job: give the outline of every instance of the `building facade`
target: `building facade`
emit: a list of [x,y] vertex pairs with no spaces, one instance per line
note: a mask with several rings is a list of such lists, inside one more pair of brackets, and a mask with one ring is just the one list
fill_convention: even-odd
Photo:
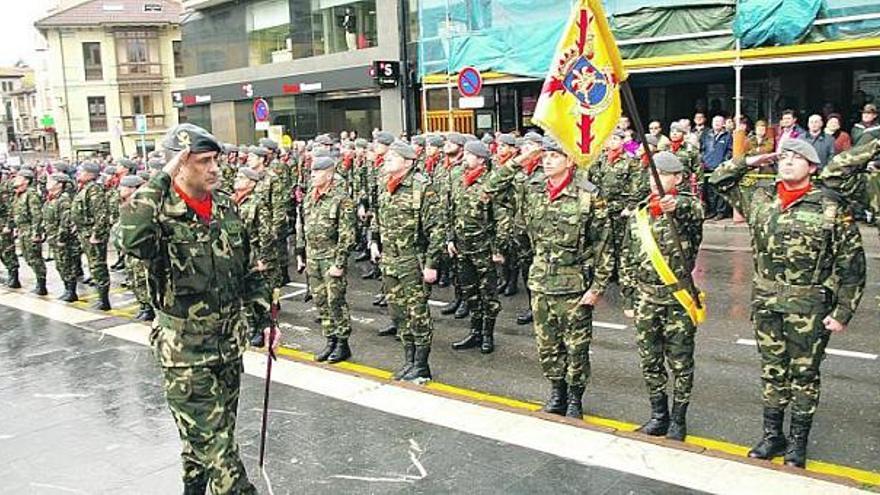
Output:
[[[184,0],[185,12],[182,19],[183,61],[186,74],[186,89],[174,97],[181,119],[204,126],[225,142],[252,143],[267,134],[267,126],[294,139],[308,139],[321,132],[355,131],[366,136],[376,127],[398,132],[405,129],[404,91],[394,70],[384,89],[380,87],[373,69],[376,62],[399,62],[401,57],[400,3],[395,0]],[[269,114],[258,123],[254,115],[254,103],[258,98],[268,102]]]
[[23,87],[25,77],[28,73],[28,69],[17,67],[2,67],[0,70],[0,151],[8,151],[12,142],[12,148],[15,148],[15,123],[13,113],[13,104],[11,93],[18,91]]
[[47,70],[44,86],[52,106],[49,112],[56,131],[60,156],[74,157],[92,153],[128,156],[151,151],[165,132],[178,123],[172,100],[172,93],[183,88],[179,22],[181,7],[179,1],[163,0],[86,0],[50,13],[35,24],[45,40],[45,57]]

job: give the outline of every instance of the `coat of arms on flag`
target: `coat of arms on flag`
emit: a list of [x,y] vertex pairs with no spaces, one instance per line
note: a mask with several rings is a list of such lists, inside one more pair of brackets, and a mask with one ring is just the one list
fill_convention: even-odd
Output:
[[542,89],[533,120],[558,141],[572,158],[580,165],[590,165],[599,153],[605,140],[617,124],[621,113],[621,101],[619,87],[626,77],[618,50],[599,0],[580,0],[573,10],[572,17],[564,31]]

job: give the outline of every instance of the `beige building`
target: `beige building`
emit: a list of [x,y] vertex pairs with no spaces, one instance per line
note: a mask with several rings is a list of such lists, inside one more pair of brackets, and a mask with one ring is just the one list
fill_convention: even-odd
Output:
[[0,67],[0,152],[6,152],[10,143],[15,143],[15,123],[13,113],[13,101],[11,93],[21,90],[28,72],[28,68],[14,67]]
[[[47,70],[45,88],[40,88],[51,96],[42,98],[52,103],[52,108],[47,110],[54,120],[60,156],[69,157],[91,153],[110,153],[116,157],[140,154],[143,145],[148,153],[169,127],[177,125],[177,112],[172,104],[171,93],[183,89],[179,22],[181,9],[179,1],[165,0],[86,0],[63,2],[60,7],[34,24],[45,39]],[[138,132],[137,118],[143,114],[147,129],[144,135]]]

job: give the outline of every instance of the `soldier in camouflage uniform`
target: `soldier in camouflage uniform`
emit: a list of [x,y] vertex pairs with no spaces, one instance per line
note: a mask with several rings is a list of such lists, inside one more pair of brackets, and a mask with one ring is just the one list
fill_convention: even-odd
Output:
[[8,272],[8,278],[6,282],[6,287],[16,289],[21,287],[18,274],[19,266],[19,261],[16,252],[14,232],[12,225],[13,216],[12,203],[14,195],[14,181],[15,173],[14,169],[10,168],[8,173],[4,173],[4,177],[0,185],[0,223],[3,226],[0,232],[0,260],[6,268]]
[[625,311],[631,316],[633,305],[633,285],[621,268],[622,261],[627,256],[625,235],[627,222],[627,217],[631,214],[639,200],[648,194],[649,185],[639,160],[628,156],[623,147],[624,133],[616,129],[609,140],[607,149],[596,164],[590,168],[588,177],[599,189],[600,194],[607,203],[611,234],[609,247],[614,263],[614,272],[613,279],[616,279],[620,288]]
[[163,143],[164,148],[178,152],[150,182],[140,188],[121,213],[122,243],[127,254],[145,261],[150,279],[150,296],[156,311],[150,342],[163,374],[166,399],[183,443],[182,453],[184,493],[203,494],[209,486],[211,493],[256,494],[256,489],[248,480],[235,437],[243,353],[247,345],[248,323],[244,308],[249,308],[259,329],[269,325],[269,294],[261,277],[251,269],[248,235],[230,197],[215,189],[219,183],[219,169],[215,158],[221,147],[215,138],[202,129],[190,124],[181,124],[169,132]]
[[336,174],[336,161],[329,157],[318,157],[313,160],[310,188],[304,199],[303,208],[304,228],[299,231],[296,244],[298,268],[308,270],[310,289],[321,320],[322,332],[327,341],[324,349],[315,356],[316,361],[334,363],[344,361],[352,357],[348,340],[351,333],[351,319],[346,299],[348,254],[354,246],[355,208],[343,178]]
[[74,302],[78,300],[77,289],[76,257],[78,252],[76,248],[79,243],[76,233],[76,228],[71,217],[71,195],[64,189],[72,187],[73,183],[68,175],[56,172],[48,177],[47,184],[47,199],[44,210],[44,221],[46,233],[46,241],[55,264],[55,268],[64,284],[65,292],[58,298],[65,302]]
[[[495,207],[496,231],[498,251],[505,260],[501,265],[501,277],[498,292],[509,298],[518,293],[519,270],[518,265],[518,256],[514,242],[515,238],[515,208],[513,192],[510,188],[493,196],[493,200]],[[494,141],[498,151],[493,156],[492,170],[502,167],[507,161],[514,159],[518,153],[518,144],[515,137],[510,134],[502,134]]]
[[[370,219],[375,216],[378,205],[378,198],[380,186],[380,177],[382,168],[388,148],[395,140],[393,134],[385,131],[381,131],[374,137],[373,150],[373,159],[367,166],[367,198],[365,210],[364,212],[359,211],[359,217]],[[380,272],[377,264],[371,261],[371,268],[361,277],[365,279],[379,278]],[[397,329],[391,326],[379,332],[381,336],[396,335]],[[385,291],[383,289],[373,303],[377,305],[382,305],[382,299],[385,299]]]
[[378,198],[378,206],[370,232],[371,255],[375,261],[381,260],[391,316],[399,331],[398,335],[404,346],[405,356],[404,364],[394,375],[395,379],[418,382],[432,379],[428,362],[433,334],[432,322],[428,307],[429,284],[435,283],[437,276],[437,262],[443,246],[444,231],[440,223],[441,214],[438,194],[431,186],[429,177],[413,171],[414,151],[407,143],[394,142],[383,164],[383,183]]
[[88,260],[90,276],[99,293],[99,299],[94,307],[104,311],[111,309],[109,298],[109,291],[110,279],[107,264],[107,247],[110,232],[109,209],[105,192],[96,181],[100,172],[99,166],[94,163],[85,163],[80,167],[79,176],[80,188],[73,200],[71,207],[72,218],[76,226],[82,248]]
[[290,167],[280,159],[280,149],[278,143],[268,138],[262,138],[259,145],[269,151],[264,161],[268,166],[266,170],[272,190],[273,202],[277,204],[276,208],[273,212],[273,222],[277,230],[277,240],[278,264],[276,271],[280,277],[278,288],[290,282],[289,275],[289,239],[295,228],[295,224],[289,221],[290,212],[296,209],[292,194],[294,186],[293,177]]
[[472,141],[465,144],[464,158],[465,168],[460,180],[450,181],[451,217],[447,219],[447,254],[457,262],[462,295],[470,311],[470,332],[464,339],[452,344],[454,350],[463,350],[479,347],[482,354],[494,352],[494,329],[497,316],[501,308],[497,295],[497,280],[496,261],[500,255],[496,244],[496,217],[497,203],[482,192],[489,176],[488,163],[491,157],[488,147],[480,141]]
[[287,204],[289,197],[281,178],[268,168],[266,160],[270,153],[265,147],[249,147],[248,166],[256,171],[264,174],[264,178],[258,184],[255,193],[258,200],[263,203],[259,209],[270,212],[265,220],[271,228],[274,240],[271,247],[267,246],[265,263],[267,267],[263,275],[266,279],[270,289],[283,287],[283,272],[281,264],[282,256],[282,244],[286,245],[285,237],[288,233]]
[[[143,261],[125,252],[124,247],[121,243],[121,223],[117,229],[119,242],[117,248],[119,254],[124,261],[123,265],[125,269],[129,286],[140,306],[139,311],[134,318],[140,321],[151,321],[156,317],[151,303],[148,284],[148,277],[146,265]],[[119,185],[120,208],[129,206],[134,193],[146,182],[138,175],[129,175],[122,178]]]
[[45,240],[42,206],[40,198],[33,183],[35,179],[33,170],[29,168],[22,168],[14,180],[15,194],[12,205],[13,223],[20,250],[27,264],[34,272],[36,279],[36,286],[32,293],[43,296],[47,295],[46,282],[46,268],[42,253],[42,245]]
[[592,309],[605,289],[612,269],[612,259],[606,247],[608,234],[607,217],[594,185],[586,179],[586,174],[576,172],[576,165],[553,139],[544,138],[543,176],[534,176],[530,179],[524,208],[527,231],[535,252],[529,275],[538,352],[544,375],[552,384],[551,394],[544,407],[545,412],[579,418],[583,417],[582,398],[590,373],[589,349],[592,337]]
[[[434,170],[433,182],[435,189],[440,196],[441,205],[443,209],[444,228],[448,229],[448,219],[452,218],[451,210],[452,206],[451,185],[453,181],[460,180],[463,161],[463,151],[468,139],[465,135],[453,132],[447,135],[443,150],[444,156],[443,163]],[[454,287],[455,299],[440,309],[441,314],[447,315],[454,314],[456,319],[463,319],[469,316],[469,309],[462,292],[457,262],[445,253],[440,261],[440,270],[451,279]]]
[[700,186],[703,182],[705,173],[702,167],[698,147],[687,141],[685,132],[681,125],[677,122],[670,125],[670,135],[668,147],[665,151],[670,151],[678,157],[684,167],[683,176],[683,183],[682,190],[687,190],[699,197],[700,193]]
[[238,147],[232,144],[227,143],[223,145],[223,152],[220,156],[221,182],[221,189],[225,191],[233,191],[234,182],[237,174],[238,164],[237,156],[238,154]]
[[[686,435],[686,417],[694,378],[694,344],[696,328],[689,315],[673,295],[680,287],[666,285],[656,271],[640,235],[638,218],[634,215],[630,218],[627,238],[629,242],[624,268],[635,285],[635,322],[641,369],[647,385],[651,407],[651,419],[638,430],[652,436],[666,436],[671,439],[682,441]],[[653,154],[665,196],[659,199],[652,177],[652,195],[638,205],[662,255],[680,281],[691,277],[687,270],[694,266],[702,237],[703,208],[700,199],[679,187],[687,187],[684,181],[685,168],[679,158],[669,151]],[[672,236],[668,213],[673,214],[686,258],[681,257]],[[667,390],[668,376],[664,360],[672,372],[674,397],[670,424]]]
[[[357,138],[354,143],[355,149],[350,181],[351,185],[352,197],[359,212],[365,217],[368,194],[367,179],[368,166],[366,154],[369,143],[364,138]],[[359,213],[356,217],[356,231],[357,243],[355,250],[359,252],[355,259],[358,263],[369,259],[369,250],[366,241],[366,235],[368,227],[368,222]]]
[[[831,333],[844,331],[861,299],[865,282],[865,256],[859,231],[849,210],[836,194],[812,184],[810,177],[817,169],[819,158],[812,146],[803,140],[788,139],[781,145],[781,155],[770,154],[730,160],[713,172],[709,180],[733,206],[745,216],[750,227],[755,259],[752,314],[762,367],[764,414],[764,437],[749,453],[750,457],[768,459],[784,453],[786,465],[805,467],[808,437],[820,395],[820,368]],[[744,195],[739,185],[749,169],[769,163],[778,158],[778,180],[774,188],[761,188]],[[788,442],[782,432],[785,409],[791,403],[791,426]]]

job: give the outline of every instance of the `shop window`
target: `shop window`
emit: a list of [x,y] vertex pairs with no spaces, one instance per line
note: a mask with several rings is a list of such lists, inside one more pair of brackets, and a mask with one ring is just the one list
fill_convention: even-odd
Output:
[[288,0],[263,0],[247,6],[246,15],[246,29],[248,36],[249,58],[249,65],[253,66],[284,61],[292,59],[290,47],[290,12]]

